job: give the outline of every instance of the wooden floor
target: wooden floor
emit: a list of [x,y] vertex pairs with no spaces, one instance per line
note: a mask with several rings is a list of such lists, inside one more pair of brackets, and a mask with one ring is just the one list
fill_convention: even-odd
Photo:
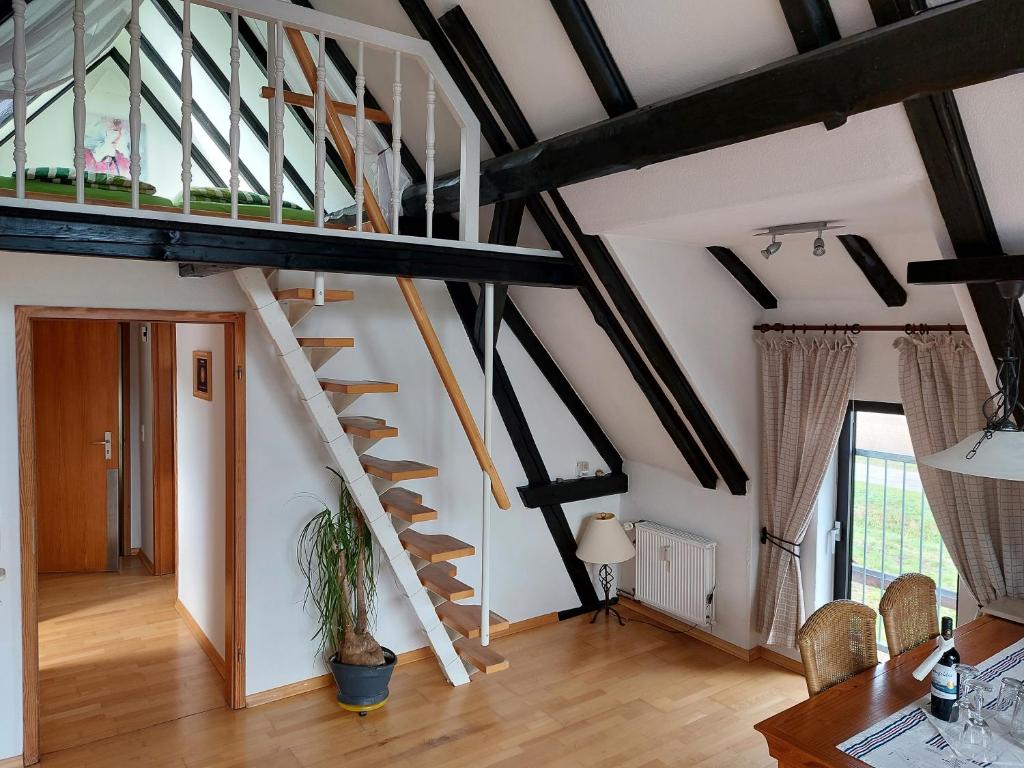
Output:
[[46,768],[107,768],[134,765],[156,768],[305,768],[410,767],[590,768],[684,766],[747,768],[775,766],[753,724],[807,697],[802,677],[763,661],[745,663],[697,641],[637,622],[621,627],[583,617],[495,640],[495,647],[512,660],[512,669],[455,689],[444,683],[432,659],[397,668],[386,708],[363,719],[338,709],[328,688],[246,710],[230,711],[222,707],[44,757]]
[[125,558],[120,573],[40,575],[39,583],[40,697],[40,740],[42,753],[59,762],[59,750],[104,739],[209,710],[225,708],[222,679],[174,608],[175,592],[173,576],[151,577],[137,558]]

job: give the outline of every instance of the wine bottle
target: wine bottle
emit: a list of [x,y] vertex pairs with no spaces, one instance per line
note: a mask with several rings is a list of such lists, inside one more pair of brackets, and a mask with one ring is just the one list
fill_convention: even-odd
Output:
[[[960,663],[960,656],[955,647],[951,647],[943,654],[931,672],[931,714],[937,718],[949,722],[953,716],[954,706],[959,696],[959,683],[955,666]],[[952,617],[943,617],[941,627],[943,640],[952,640],[953,632]]]

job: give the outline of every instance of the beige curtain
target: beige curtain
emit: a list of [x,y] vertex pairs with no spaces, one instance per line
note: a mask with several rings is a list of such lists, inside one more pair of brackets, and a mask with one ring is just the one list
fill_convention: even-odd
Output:
[[[1001,596],[1024,597],[1024,483],[969,476],[919,465],[920,477],[939,531],[958,571],[982,606]],[[900,387],[915,455],[921,457],[946,449],[984,426],[981,406],[990,393],[969,338],[956,334],[931,337],[906,337],[898,339]]]
[[761,348],[763,404],[761,525],[778,541],[760,546],[757,626],[768,644],[795,646],[796,633],[805,618],[798,550],[804,538],[824,475],[836,445],[852,390],[855,367],[855,344],[850,337],[781,336],[767,335],[757,340]]

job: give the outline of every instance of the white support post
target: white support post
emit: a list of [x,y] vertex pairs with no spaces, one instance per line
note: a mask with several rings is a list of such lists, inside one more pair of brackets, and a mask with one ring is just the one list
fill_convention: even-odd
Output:
[[12,0],[14,35],[12,56],[13,76],[13,104],[15,136],[14,141],[15,182],[16,197],[25,198],[25,168],[27,159],[26,138],[27,114],[26,89],[26,75],[27,59],[25,33],[25,24],[26,0]]
[[[484,415],[483,434],[485,449],[488,456],[491,452],[492,422],[493,416],[493,397],[494,309],[494,284],[486,283],[483,290],[484,312],[484,385]],[[487,472],[483,470],[481,545],[481,618],[480,644],[484,646],[489,645],[490,635],[490,611],[489,607],[490,575],[490,522],[491,500],[491,478]]]
[[[325,186],[326,147],[326,116],[327,110],[326,73],[326,40],[322,31],[318,37],[318,58],[316,74],[315,113],[315,130],[314,134],[315,150],[315,198],[314,202],[316,226],[321,229],[324,225]],[[322,306],[325,302],[325,274],[321,271],[314,274],[314,306]]]
[[230,73],[229,96],[230,107],[229,128],[229,146],[230,162],[229,181],[231,200],[231,219],[238,219],[239,164],[240,130],[240,60],[239,37],[239,19],[237,10],[232,10],[231,15]]
[[141,33],[140,20],[140,0],[132,0],[130,17],[128,28],[130,43],[129,82],[129,124],[130,146],[131,203],[133,209],[138,209],[140,204],[141,156],[140,152],[141,128],[141,76],[140,43]]
[[191,163],[192,139],[192,82],[191,71],[192,49],[191,22],[191,0],[183,0],[182,27],[181,43],[182,49],[181,94],[181,125],[180,132],[182,152],[181,168],[182,192],[182,212],[186,215],[190,214],[192,175]]
[[399,216],[401,205],[401,192],[400,188],[401,172],[401,148],[402,144],[401,135],[402,126],[401,115],[402,86],[401,79],[401,52],[395,50],[395,71],[393,89],[392,144],[391,201],[391,234],[398,234],[399,226]]
[[357,47],[357,67],[355,81],[356,115],[355,175],[354,184],[354,200],[356,211],[356,230],[361,232],[363,223],[364,191],[365,119],[365,83],[364,60],[364,43],[360,41]]
[[434,186],[436,146],[435,121],[435,114],[436,96],[434,76],[431,72],[428,76],[428,82],[426,108],[426,142],[425,159],[426,193],[425,204],[426,226],[426,237],[433,238]]
[[85,61],[85,21],[84,0],[74,0],[72,8],[73,32],[73,120],[74,142],[73,158],[76,177],[76,200],[80,205],[85,203],[85,162],[84,147],[86,114],[85,91],[86,66]]
[[479,185],[480,145],[479,132],[475,133],[464,127],[460,132],[461,149],[460,156],[460,204],[459,224],[461,241],[475,243],[479,241]]
[[271,216],[273,223],[282,223],[282,210],[284,191],[284,173],[283,169],[284,149],[284,39],[285,35],[283,22],[279,21],[275,25],[275,34],[273,39],[274,77],[271,85],[275,90],[273,101],[273,121],[271,127],[273,135],[273,152],[271,156]]

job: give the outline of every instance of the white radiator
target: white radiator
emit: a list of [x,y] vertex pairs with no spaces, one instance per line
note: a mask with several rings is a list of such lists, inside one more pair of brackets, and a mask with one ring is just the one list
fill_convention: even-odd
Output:
[[710,625],[714,623],[714,595],[716,586],[715,563],[716,542],[694,535],[649,522],[642,522],[635,525],[636,567],[636,598],[643,603],[689,622]]

